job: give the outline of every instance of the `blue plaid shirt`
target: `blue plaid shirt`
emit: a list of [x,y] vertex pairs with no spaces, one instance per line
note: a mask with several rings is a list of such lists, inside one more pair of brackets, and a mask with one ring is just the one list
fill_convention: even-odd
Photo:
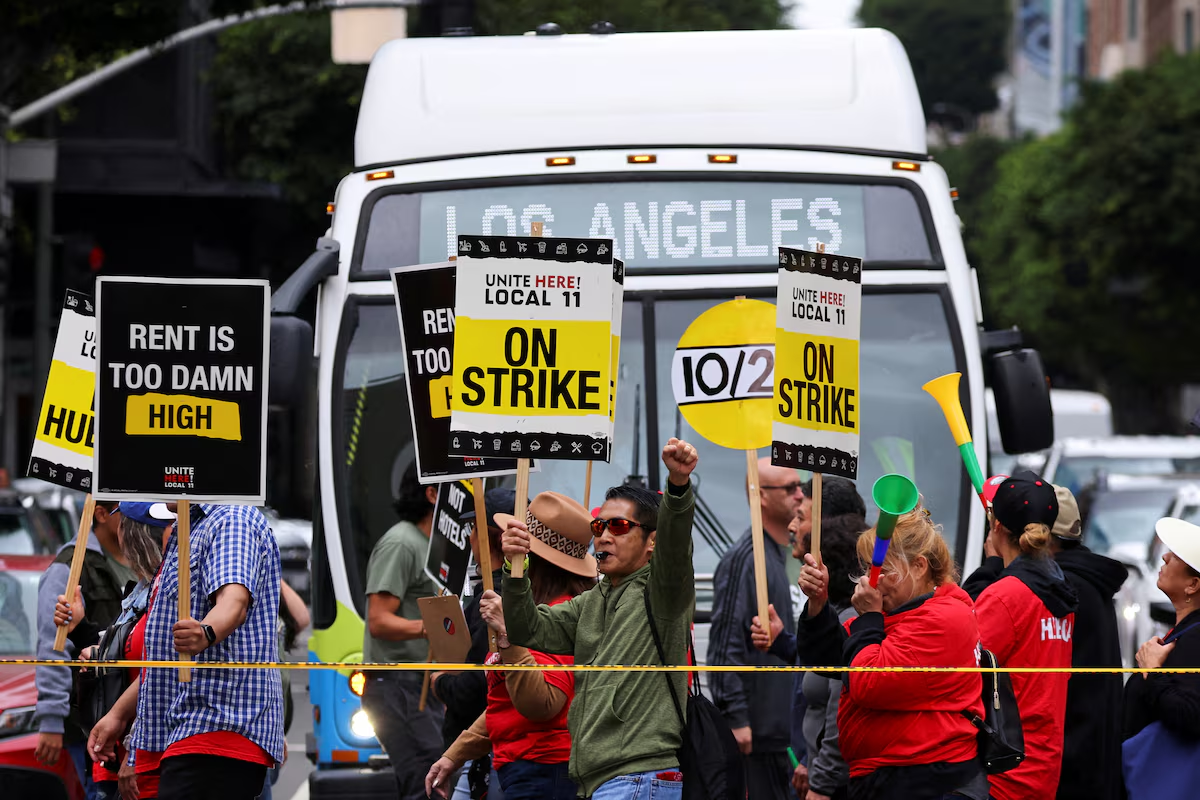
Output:
[[[277,623],[281,575],[279,550],[264,515],[253,506],[193,505],[193,522],[190,537],[191,617],[201,621],[213,607],[210,598],[224,585],[239,584],[248,588],[252,598],[244,623],[226,638],[195,656],[196,662],[274,662],[278,656]],[[162,753],[173,743],[198,734],[226,731],[240,734],[261,747],[279,763],[283,761],[283,693],[278,669],[193,669],[190,683],[178,682],[176,669],[144,668],[141,675],[133,748]],[[177,538],[173,533],[167,547],[145,633],[146,660],[176,660],[172,630],[177,618],[179,578]]]

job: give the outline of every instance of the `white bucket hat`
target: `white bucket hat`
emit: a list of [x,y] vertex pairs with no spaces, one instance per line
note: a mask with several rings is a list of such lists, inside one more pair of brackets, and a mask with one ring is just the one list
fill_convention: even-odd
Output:
[[1194,570],[1200,571],[1200,526],[1178,519],[1169,517],[1158,520],[1155,527],[1158,536],[1169,550]]

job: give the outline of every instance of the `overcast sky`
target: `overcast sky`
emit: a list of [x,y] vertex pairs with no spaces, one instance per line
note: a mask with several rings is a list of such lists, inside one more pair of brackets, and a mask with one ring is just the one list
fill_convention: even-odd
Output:
[[794,0],[794,7],[790,15],[790,21],[794,28],[841,28],[855,26],[857,23],[855,17],[859,4],[859,0]]

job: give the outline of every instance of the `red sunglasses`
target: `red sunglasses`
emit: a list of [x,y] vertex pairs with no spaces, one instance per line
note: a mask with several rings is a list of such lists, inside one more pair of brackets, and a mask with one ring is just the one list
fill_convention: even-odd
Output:
[[598,537],[602,535],[607,527],[616,536],[628,534],[633,528],[637,527],[646,528],[639,523],[623,518],[617,518],[607,519],[595,518],[590,523],[591,529],[594,537]]

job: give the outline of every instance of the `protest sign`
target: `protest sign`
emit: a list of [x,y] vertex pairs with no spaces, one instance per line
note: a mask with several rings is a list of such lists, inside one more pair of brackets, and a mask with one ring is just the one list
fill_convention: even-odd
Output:
[[775,410],[772,431],[772,464],[800,468],[856,480],[859,450],[859,355],[862,260],[853,257],[780,248],[776,339]]
[[613,263],[611,240],[522,237],[460,236],[455,309],[454,370],[449,453],[456,456],[503,455],[520,458],[540,457],[576,460],[608,460],[611,448],[610,394]]
[[690,324],[679,341],[672,362],[672,388],[679,410],[695,430],[710,441],[721,446],[745,451],[757,607],[760,619],[768,618],[765,545],[760,504],[757,449],[770,443],[774,343],[775,308],[769,303],[741,297],[708,309]]
[[265,500],[266,403],[269,362],[269,283],[259,280],[171,279],[100,277],[96,289],[97,335],[95,471],[93,485],[97,500],[188,498],[195,501],[263,504]]
[[91,492],[94,430],[94,406],[96,350],[95,315],[91,296],[77,291],[67,290],[27,472],[30,476],[68,488]]
[[672,362],[672,383],[675,400],[687,422],[705,438],[723,447],[742,450],[764,447],[770,443],[774,368],[775,308],[769,303],[757,300],[737,299],[710,308],[691,323],[679,341]]
[[426,558],[425,571],[428,576],[450,594],[461,595],[467,580],[468,567],[471,556],[470,541],[473,527],[470,520],[463,522],[462,515],[474,510],[473,490],[467,481],[452,481],[440,484],[434,510],[433,521]]
[[483,477],[510,474],[516,471],[516,459],[474,456],[456,457],[448,455],[446,444],[451,439],[450,429],[455,318],[454,312],[456,267],[453,261],[435,264],[401,267],[391,270],[398,314],[402,346],[406,361],[406,386],[413,432],[418,479],[423,484],[451,481],[461,478]]

